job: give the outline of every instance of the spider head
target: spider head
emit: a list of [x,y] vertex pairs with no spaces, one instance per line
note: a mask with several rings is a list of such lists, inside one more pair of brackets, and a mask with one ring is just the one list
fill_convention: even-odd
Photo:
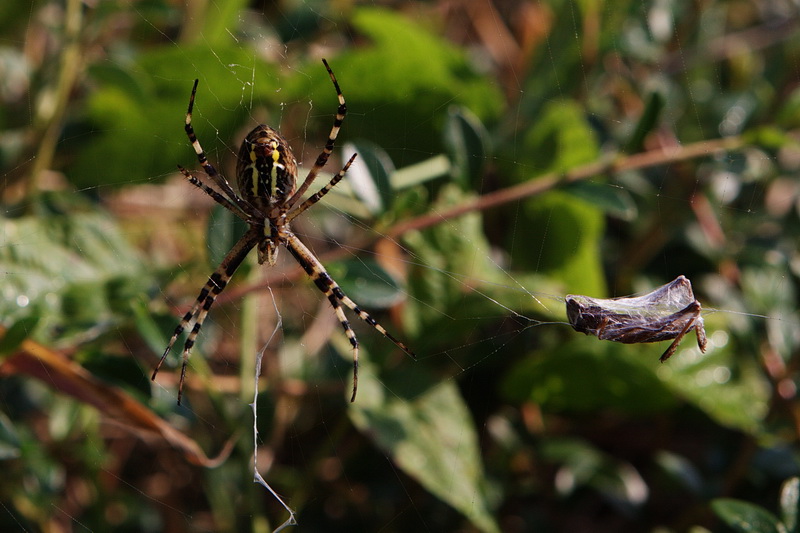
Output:
[[259,125],[251,131],[243,141],[237,161],[237,181],[240,195],[246,200],[265,213],[282,204],[293,194],[296,188],[297,164],[291,149],[285,139],[274,129],[265,125]]

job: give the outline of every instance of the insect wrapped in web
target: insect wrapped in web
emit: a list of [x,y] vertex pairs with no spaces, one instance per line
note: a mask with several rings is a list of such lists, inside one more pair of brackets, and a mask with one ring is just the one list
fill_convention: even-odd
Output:
[[266,125],[258,125],[244,138],[237,158],[236,175],[238,194],[208,160],[193,129],[192,116],[198,81],[194,82],[185,119],[185,131],[205,173],[217,188],[213,188],[200,181],[194,174],[179,166],[181,172],[189,182],[247,223],[249,228],[228,253],[203,287],[191,308],[181,319],[152,375],[153,381],[179,336],[194,322],[184,344],[178,394],[180,405],[189,356],[208,312],[235,272],[252,249],[257,248],[259,264],[275,265],[280,245],[285,246],[316,286],[328,299],[353,349],[353,384],[351,402],[355,400],[357,391],[359,343],[343,310],[344,305],[411,357],[415,357],[406,345],[394,337],[371,316],[346,295],[313,253],[291,230],[290,222],[315,204],[342,180],[354,159],[354,154],[338,173],[323,187],[304,201],[300,201],[328,160],[346,114],[346,103],[336,78],[327,62],[322,60],[336,91],[339,105],[325,145],[301,185],[297,188],[298,164],[288,143],[276,130]]
[[692,330],[696,332],[698,346],[703,353],[706,349],[707,340],[701,315],[701,305],[694,297],[690,281],[683,275],[643,296],[601,299],[578,295],[566,295],[567,316],[570,324],[576,331],[595,336],[602,340],[609,340],[628,344],[656,342],[674,340],[660,358],[661,363],[673,355],[684,336]]

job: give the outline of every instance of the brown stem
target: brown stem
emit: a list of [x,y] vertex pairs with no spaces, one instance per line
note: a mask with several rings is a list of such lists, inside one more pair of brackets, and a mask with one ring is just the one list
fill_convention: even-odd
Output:
[[602,157],[598,160],[563,173],[551,172],[518,185],[483,195],[474,200],[437,213],[424,215],[398,224],[388,232],[388,237],[395,238],[409,231],[423,229],[470,212],[483,210],[537,195],[552,189],[559,185],[582,181],[603,173],[615,174],[621,172],[663,165],[710,155],[716,152],[736,150],[744,146],[746,141],[740,136],[699,142],[675,148],[662,149],[626,156],[613,154]]

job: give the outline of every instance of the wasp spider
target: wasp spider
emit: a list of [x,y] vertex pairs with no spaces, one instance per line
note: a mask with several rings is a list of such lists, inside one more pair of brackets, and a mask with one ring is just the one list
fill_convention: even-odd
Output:
[[237,269],[251,250],[257,247],[259,264],[275,265],[279,245],[283,244],[329,301],[353,348],[353,385],[351,402],[355,400],[357,389],[359,344],[341,305],[343,304],[409,355],[415,357],[412,352],[346,295],[320,262],[290,229],[290,222],[321,199],[342,179],[356,156],[352,156],[328,184],[293,209],[327,162],[346,114],[346,104],[338,83],[327,62],[322,60],[338,95],[338,109],[325,146],[300,187],[296,186],[298,167],[288,142],[274,129],[265,125],[257,125],[244,139],[238,155],[236,174],[239,195],[234,191],[229,183],[208,160],[194,132],[191,121],[198,80],[194,81],[185,121],[185,131],[204,171],[219,191],[207,186],[183,167],[178,167],[188,181],[250,225],[248,230],[231,249],[203,287],[191,308],[181,319],[152,375],[153,381],[180,334],[195,322],[184,344],[178,394],[178,404],[180,404],[189,355],[208,312]]

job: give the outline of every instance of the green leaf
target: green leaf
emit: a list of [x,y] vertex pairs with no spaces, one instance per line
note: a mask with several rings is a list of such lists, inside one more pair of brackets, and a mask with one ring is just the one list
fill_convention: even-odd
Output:
[[4,297],[0,302],[0,316],[8,322],[27,317],[38,317],[44,326],[36,332],[39,339],[58,328],[57,337],[62,341],[73,334],[87,335],[87,327],[99,325],[109,326],[118,312],[115,301],[120,295],[115,291],[125,279],[126,294],[142,294],[151,283],[135,250],[128,244],[120,230],[107,214],[92,209],[74,195],[52,195],[44,194],[35,208],[40,215],[14,218],[0,217],[4,230],[0,247],[0,268],[4,273]]
[[[86,130],[74,135],[76,161],[68,170],[71,181],[81,187],[143,182],[175,172],[175,164],[181,164],[191,169],[197,165],[197,159],[182,129],[193,79],[199,78],[193,122],[197,135],[211,162],[221,170],[219,160],[236,141],[233,137],[245,122],[255,126],[251,118],[252,106],[276,100],[275,89],[280,86],[271,67],[263,63],[254,53],[234,43],[211,46],[208,41],[192,46],[169,46],[152,48],[138,56],[135,64],[131,64],[126,71],[106,75],[102,86],[90,94],[86,104],[88,123],[79,125]],[[67,150],[72,148],[68,141],[65,145]]]
[[630,194],[626,189],[607,184],[595,183],[585,181],[570,184],[562,188],[562,190],[575,197],[585,201],[597,208],[610,215],[625,221],[630,221],[635,219],[638,212],[636,204]]
[[590,204],[562,191],[552,191],[525,203],[526,225],[530,230],[521,235],[514,234],[510,245],[517,267],[526,268],[560,281],[569,293],[578,294],[604,295],[606,290],[602,267],[600,247],[605,226],[602,212]]
[[381,309],[391,307],[404,299],[405,295],[396,279],[375,261],[368,259],[355,259],[340,262],[329,265],[328,270],[338,280],[343,291],[368,309]]
[[7,330],[0,340],[0,361],[5,356],[11,354],[17,350],[24,340],[31,337],[39,322],[41,316],[34,315],[20,319],[7,329]]
[[444,130],[444,143],[453,164],[451,170],[452,178],[466,190],[474,188],[482,176],[488,154],[490,150],[488,133],[479,119],[467,109],[459,106],[451,106],[448,110],[448,114]]
[[[602,271],[600,246],[604,230],[604,219],[602,211],[593,205],[595,198],[588,202],[561,191],[552,191],[529,199],[523,203],[525,217],[517,222],[517,226],[527,228],[524,232],[509,232],[508,248],[515,260],[515,266],[546,275],[561,282],[569,293],[605,295],[605,283]],[[520,159],[503,172],[514,182],[531,181],[538,174],[548,172],[564,172],[578,166],[595,160],[599,155],[599,146],[594,132],[587,120],[583,108],[576,102],[569,100],[557,100],[549,103],[525,137]],[[579,187],[574,191],[586,190]]]
[[662,93],[658,91],[652,91],[649,96],[645,108],[633,134],[623,150],[627,153],[634,153],[642,151],[646,137],[654,128],[657,124],[662,111],[666,103],[666,99]]
[[391,208],[395,194],[390,181],[390,176],[395,170],[394,165],[386,151],[373,142],[365,140],[357,140],[345,144],[344,153],[348,155],[354,153],[359,154],[348,172],[348,181],[353,192],[364,204],[373,215],[378,215]]
[[361,366],[358,402],[351,404],[350,417],[356,427],[376,442],[405,473],[417,480],[423,487],[461,513],[482,531],[492,533],[501,531],[492,515],[488,486],[480,458],[477,434],[468,410],[453,381],[437,383],[436,379],[419,367],[404,370],[401,380],[385,375],[381,380],[375,379],[373,367],[367,361]]
[[[662,381],[676,393],[705,413],[720,424],[758,435],[763,429],[764,419],[768,412],[770,390],[757,365],[751,360],[737,357],[733,351],[713,348],[713,343],[706,355],[701,355],[696,345],[688,344],[678,348],[678,352],[665,364],[657,366],[654,370]],[[711,339],[714,330],[718,327],[713,321],[706,320],[706,329]],[[658,355],[658,349],[654,349],[654,357]]]
[[[363,43],[330,60],[351,112],[347,117],[342,132],[347,138],[366,138],[385,148],[399,166],[412,164],[442,150],[441,132],[447,117],[447,109],[441,102],[459,104],[469,109],[483,121],[498,116],[505,103],[497,83],[475,72],[465,53],[426,25],[394,11],[370,7],[357,7],[349,21]],[[309,86],[314,87],[313,101],[334,112],[333,90],[325,71],[316,62],[305,69],[312,78],[308,83],[297,77],[298,84],[289,91],[293,98],[308,100]]]
[[744,533],[785,533],[782,525],[773,514],[759,506],[744,501],[733,499],[721,498],[711,501],[711,508],[726,524],[735,530]]
[[796,533],[800,524],[800,478],[796,477],[792,477],[784,482],[781,489],[780,499],[781,517],[783,523],[786,529],[787,533]]
[[203,20],[203,26],[194,37],[196,41],[205,43],[216,48],[223,45],[239,44],[231,29],[238,27],[242,19],[243,13],[248,4],[248,0],[222,0],[203,5],[205,9]]
[[583,107],[577,102],[570,100],[556,100],[547,105],[533,126],[524,137],[523,154],[524,162],[530,161],[531,166],[514,164],[510,171],[516,182],[532,179],[531,168],[536,169],[536,174],[548,172],[563,172],[578,166],[596,160],[600,154],[598,141],[595,132],[587,121]]
[[503,388],[507,397],[516,402],[529,401],[541,406],[544,411],[560,413],[589,413],[610,409],[620,413],[640,416],[669,409],[676,405],[676,400],[669,388],[659,381],[651,369],[627,358],[623,352],[627,347],[609,343],[600,344],[596,339],[580,338],[559,346],[558,352],[538,353],[521,361],[509,369]]

